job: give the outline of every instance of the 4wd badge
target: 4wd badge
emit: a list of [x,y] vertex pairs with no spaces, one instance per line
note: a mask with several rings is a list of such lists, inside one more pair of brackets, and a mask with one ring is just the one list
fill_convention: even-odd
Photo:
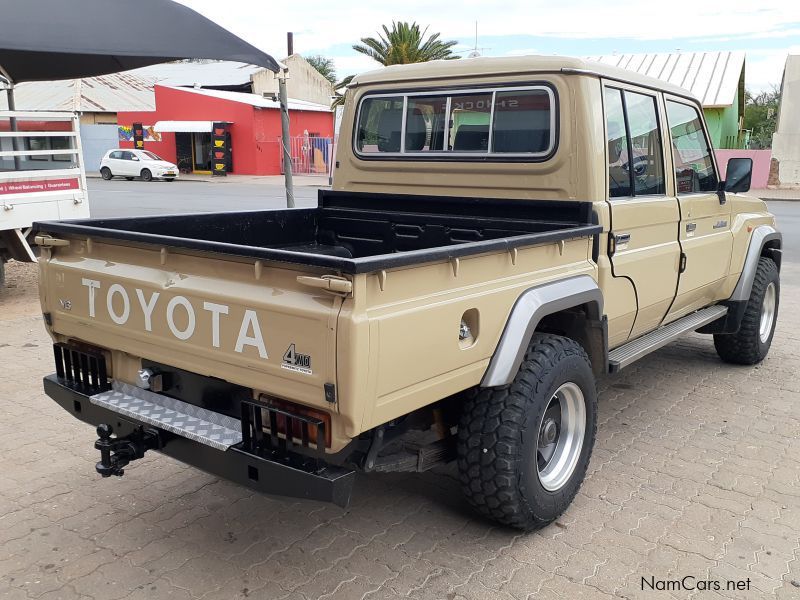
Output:
[[298,353],[295,348],[295,344],[293,342],[284,353],[281,365],[282,368],[306,374],[312,374],[311,363],[311,359],[310,355]]

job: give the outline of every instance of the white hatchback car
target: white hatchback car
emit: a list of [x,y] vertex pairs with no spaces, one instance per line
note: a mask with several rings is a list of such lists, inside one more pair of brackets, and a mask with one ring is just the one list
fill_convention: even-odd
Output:
[[179,172],[177,166],[161,158],[152,152],[144,150],[117,150],[109,150],[101,161],[100,173],[104,180],[109,180],[116,176],[122,176],[129,180],[140,177],[145,181],[151,181],[156,178],[171,181],[178,177]]

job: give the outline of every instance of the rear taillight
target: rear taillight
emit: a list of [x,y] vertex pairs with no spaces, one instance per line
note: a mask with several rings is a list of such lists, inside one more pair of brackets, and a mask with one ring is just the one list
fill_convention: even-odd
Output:
[[58,378],[70,387],[80,390],[89,395],[110,389],[108,378],[108,371],[105,356],[99,349],[83,344],[72,343],[68,344],[62,343],[57,343],[53,345],[56,371]]
[[311,450],[322,456],[325,448],[331,446],[331,417],[329,413],[278,399],[262,395],[258,402],[243,401],[241,405],[242,413],[242,428],[244,449],[257,454],[264,450],[292,450],[296,445]]

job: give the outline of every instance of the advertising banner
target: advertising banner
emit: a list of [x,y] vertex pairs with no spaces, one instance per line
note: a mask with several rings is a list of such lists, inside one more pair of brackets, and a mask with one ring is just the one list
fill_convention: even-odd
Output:
[[144,150],[144,126],[140,123],[133,123],[132,127],[133,129],[133,134],[134,148],[140,150]]
[[226,176],[230,162],[230,146],[228,138],[228,124],[223,122],[214,122],[212,129],[212,176]]

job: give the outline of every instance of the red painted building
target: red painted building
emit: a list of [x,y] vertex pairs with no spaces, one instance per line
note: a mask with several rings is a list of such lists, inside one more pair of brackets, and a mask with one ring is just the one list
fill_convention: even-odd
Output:
[[[148,133],[145,139],[145,148],[176,164],[184,171],[211,172],[211,127],[213,122],[227,122],[230,136],[231,157],[230,174],[275,175],[281,173],[281,122],[278,102],[254,94],[206,89],[171,87],[155,85],[155,112],[118,112],[118,125],[130,127],[133,123],[142,123]],[[289,99],[290,136],[303,140],[303,160],[329,160],[327,139],[333,138],[334,127],[333,114],[327,106]],[[120,147],[133,148],[133,141],[120,141]]]

